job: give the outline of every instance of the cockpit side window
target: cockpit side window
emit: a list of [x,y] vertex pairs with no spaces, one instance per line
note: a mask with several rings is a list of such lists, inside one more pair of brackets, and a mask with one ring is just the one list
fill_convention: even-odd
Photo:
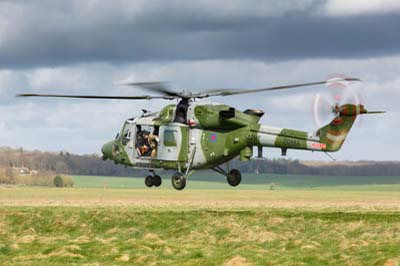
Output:
[[125,123],[120,136],[121,142],[124,145],[126,145],[131,142],[133,133],[131,132],[132,128],[132,124],[128,123]]

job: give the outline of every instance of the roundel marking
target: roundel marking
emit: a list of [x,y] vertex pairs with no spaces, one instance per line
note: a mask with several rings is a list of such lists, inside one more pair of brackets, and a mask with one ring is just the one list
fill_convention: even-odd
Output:
[[216,142],[217,140],[217,134],[216,133],[212,133],[211,135],[210,133],[210,141],[212,142]]

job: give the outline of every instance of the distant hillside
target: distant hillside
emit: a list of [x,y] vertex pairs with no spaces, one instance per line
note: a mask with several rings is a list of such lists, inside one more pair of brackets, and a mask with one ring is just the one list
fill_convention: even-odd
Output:
[[[77,155],[66,152],[58,152],[26,151],[22,149],[16,149],[4,147],[0,149],[0,166],[7,167],[26,167],[32,170],[43,171],[49,171],[59,173],[78,175],[126,176],[142,176],[148,173],[147,170],[136,170],[119,165],[115,165],[112,161],[103,161],[98,154],[86,155]],[[400,176],[400,161],[386,162],[365,161],[351,162],[318,162],[281,159],[268,159],[266,160],[252,160],[248,162],[241,162],[234,160],[231,164],[231,168],[239,168],[242,172],[251,173],[267,173],[299,175],[316,175],[339,176]]]

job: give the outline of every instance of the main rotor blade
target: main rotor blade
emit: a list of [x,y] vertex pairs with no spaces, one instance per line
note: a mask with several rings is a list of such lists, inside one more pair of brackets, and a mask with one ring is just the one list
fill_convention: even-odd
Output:
[[[299,87],[327,84],[333,81],[327,80],[329,81],[322,81],[309,83],[305,83],[273,87],[253,89],[245,89],[241,90],[231,89],[212,89],[207,91],[195,93],[189,92],[184,92],[180,93],[168,90],[165,85],[165,82],[152,82],[130,83],[123,84],[123,85],[134,86],[138,86],[157,92],[164,94],[160,96],[142,95],[144,96],[111,96],[89,95],[74,95],[52,94],[18,94],[17,97],[41,97],[64,98],[96,99],[105,99],[128,100],[139,100],[162,99],[170,100],[180,98],[186,99],[193,98],[205,98],[215,96],[226,96],[261,92],[287,89]],[[356,78],[345,78],[343,79],[337,79],[333,82],[344,81],[361,81]]]
[[119,85],[130,86],[132,86],[141,87],[148,90],[166,95],[173,96],[180,96],[180,93],[175,92],[168,89],[167,84],[167,82],[139,82],[135,83],[123,83]]
[[177,98],[177,97],[165,95],[166,96],[152,96],[148,95],[138,96],[111,96],[89,95],[73,95],[51,94],[18,94],[15,96],[20,97],[40,97],[61,98],[68,98],[89,99],[106,99],[127,100],[141,100],[160,99],[164,99],[171,100]]
[[[226,96],[242,94],[253,93],[268,91],[271,91],[287,89],[300,87],[311,86],[317,85],[328,84],[333,81],[327,80],[329,81],[322,81],[307,83],[280,86],[264,88],[250,89],[235,90],[233,89],[214,89],[196,94],[193,95],[197,98],[203,98],[215,96]],[[334,81],[336,82],[341,81],[360,81],[359,79],[355,78],[346,78],[342,79],[338,79]]]

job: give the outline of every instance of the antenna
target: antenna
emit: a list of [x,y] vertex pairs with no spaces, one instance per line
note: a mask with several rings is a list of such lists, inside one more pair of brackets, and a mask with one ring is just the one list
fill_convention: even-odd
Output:
[[332,155],[327,152],[323,152],[331,159],[333,160],[331,161],[337,161],[337,159],[332,156]]

